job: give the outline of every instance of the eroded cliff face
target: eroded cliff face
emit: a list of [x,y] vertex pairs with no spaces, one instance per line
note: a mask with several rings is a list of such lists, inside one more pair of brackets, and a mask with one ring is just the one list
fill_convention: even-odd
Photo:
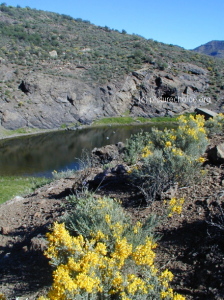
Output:
[[[2,126],[7,129],[15,129],[23,127],[40,128],[58,128],[64,124],[68,125],[78,122],[87,123],[99,118],[113,116],[118,116],[128,113],[133,116],[142,116],[146,117],[163,116],[169,116],[188,111],[193,111],[195,107],[203,105],[211,105],[212,99],[203,96],[209,85],[208,71],[192,64],[181,63],[171,66],[165,71],[153,70],[147,67],[132,73],[118,82],[114,81],[104,85],[99,85],[87,84],[81,79],[75,79],[70,77],[49,75],[36,71],[27,73],[20,71],[15,66],[6,65],[3,61],[0,64],[0,72],[2,87],[0,94],[0,101],[1,105],[0,114],[0,121]],[[178,72],[174,71],[178,68]]]

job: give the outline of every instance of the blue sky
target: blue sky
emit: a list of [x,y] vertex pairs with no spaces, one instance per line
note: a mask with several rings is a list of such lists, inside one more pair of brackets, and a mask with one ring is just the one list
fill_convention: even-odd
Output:
[[148,39],[153,39],[164,43],[178,45],[187,49],[192,49],[212,40],[224,40],[224,21],[223,17],[224,7],[224,0],[215,0],[211,1],[207,0],[163,0],[157,1],[153,0],[114,0],[110,1],[106,0],[37,0],[7,0],[5,4],[15,6],[19,5],[22,7],[28,6],[33,8],[65,14],[69,15],[75,18],[81,18],[89,21],[94,24],[120,30],[124,29],[131,34],[133,33],[138,34]]

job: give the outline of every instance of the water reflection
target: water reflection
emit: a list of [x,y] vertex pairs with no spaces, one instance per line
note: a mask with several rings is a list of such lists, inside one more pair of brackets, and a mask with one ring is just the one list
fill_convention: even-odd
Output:
[[[99,147],[121,141],[125,142],[130,135],[138,132],[141,130],[150,131],[152,126],[146,125],[137,126],[126,126],[90,128],[74,131],[62,131],[32,136],[28,136],[0,141],[0,175],[22,175],[45,176],[50,176],[53,170],[61,171],[62,170],[77,168],[83,149],[91,150],[95,147]],[[165,128],[162,124],[161,128]]]

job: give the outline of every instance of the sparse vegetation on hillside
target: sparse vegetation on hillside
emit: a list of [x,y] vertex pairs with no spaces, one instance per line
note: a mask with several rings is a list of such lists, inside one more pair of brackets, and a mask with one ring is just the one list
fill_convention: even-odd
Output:
[[[2,4],[0,6],[0,32],[1,36],[0,45],[0,57],[7,59],[11,62],[25,67],[28,66],[34,69],[42,69],[51,74],[51,68],[46,67],[45,62],[55,65],[62,66],[68,63],[74,63],[82,72],[83,78],[88,81],[96,81],[105,82],[112,79],[116,79],[147,64],[154,68],[161,70],[169,68],[170,73],[178,72],[178,68],[172,68],[171,63],[187,62],[192,63],[210,70],[212,78],[217,79],[217,72],[220,77],[218,81],[221,87],[223,84],[223,73],[219,70],[223,65],[223,61],[214,59],[208,56],[189,51],[177,46],[160,43],[151,39],[148,40],[136,34],[129,35],[123,30],[122,32],[106,27],[98,27],[85,20],[79,18],[75,19],[70,16],[28,8],[13,7]],[[55,50],[57,54],[50,57],[49,52]],[[58,70],[58,73],[63,74],[63,70]]]

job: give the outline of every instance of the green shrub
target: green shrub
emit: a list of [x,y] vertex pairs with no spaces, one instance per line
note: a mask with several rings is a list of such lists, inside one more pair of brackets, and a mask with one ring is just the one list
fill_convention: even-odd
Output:
[[[174,300],[184,300],[185,298],[180,295],[174,293],[168,283],[173,279],[173,275],[169,270],[159,271],[155,266],[155,255],[154,248],[157,247],[152,234],[154,223],[153,217],[144,224],[138,222],[132,226],[130,218],[121,207],[119,203],[109,198],[97,198],[90,194],[87,198],[79,199],[75,206],[74,211],[68,216],[66,222],[68,230],[64,224],[55,223],[52,232],[48,234],[49,245],[45,254],[56,268],[53,274],[53,285],[49,292],[47,297],[40,297],[39,300],[55,299],[60,300],[84,299],[103,300],[135,300],[139,299],[144,300],[155,300],[159,299]],[[75,197],[70,198],[71,201],[77,201]]]
[[140,158],[142,153],[142,149],[147,145],[149,140],[150,134],[142,131],[138,133],[133,135],[126,141],[126,146],[125,155],[124,159],[127,163],[132,164],[136,163]]
[[208,136],[210,137],[215,134],[219,134],[223,133],[224,129],[224,115],[220,113],[216,116],[212,118],[208,118],[210,119],[205,122],[205,127],[207,131]]
[[126,161],[135,165],[130,168],[130,179],[134,185],[140,189],[145,197],[147,204],[152,201],[164,191],[168,190],[172,186],[177,183],[180,186],[191,184],[194,180],[198,180],[201,175],[201,163],[205,160],[200,157],[205,151],[207,144],[207,138],[204,126],[205,121],[202,116],[195,116],[186,117],[182,116],[178,119],[179,123],[176,130],[165,129],[164,132],[154,128],[151,133],[142,133],[134,136],[127,142]]
[[105,234],[110,237],[111,242],[114,241],[113,233],[110,227],[107,226],[107,222],[103,216],[109,215],[111,224],[119,224],[124,228],[125,228],[120,237],[126,237],[128,241],[134,244],[143,242],[147,236],[152,238],[154,228],[157,223],[155,216],[149,218],[139,232],[138,237],[133,233],[132,222],[128,213],[125,212],[121,207],[120,203],[110,198],[97,198],[92,194],[87,194],[82,198],[77,200],[77,197],[73,196],[68,197],[68,201],[74,204],[74,211],[69,213],[67,217],[64,219],[66,226],[73,235],[76,234],[82,235],[87,238],[91,238],[93,232],[101,231]]
[[201,173],[201,162],[195,158],[190,157],[180,150],[176,148],[168,149],[160,150],[156,149],[153,153],[147,156],[139,167],[133,169],[130,175],[131,182],[138,187],[144,196],[147,203],[148,204],[160,196],[162,192],[167,191],[171,187],[173,187],[176,183],[179,186],[184,186],[188,185],[193,184],[195,180],[199,180]]

